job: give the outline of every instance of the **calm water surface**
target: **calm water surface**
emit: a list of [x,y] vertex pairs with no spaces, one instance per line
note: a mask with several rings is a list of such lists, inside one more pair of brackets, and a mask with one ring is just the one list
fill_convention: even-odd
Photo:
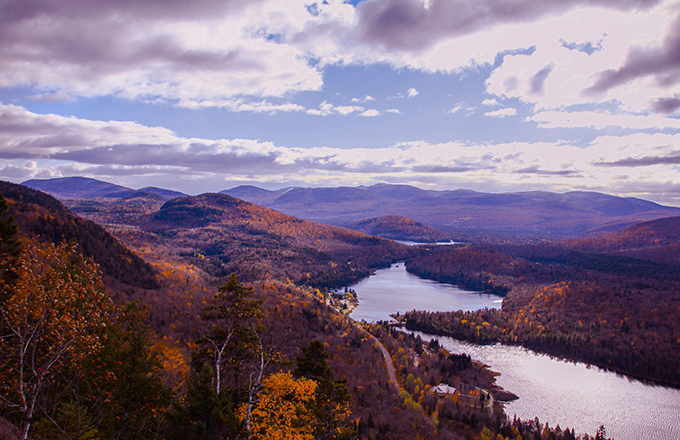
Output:
[[[539,418],[543,422],[573,428],[579,433],[593,435],[600,425],[605,425],[608,436],[618,440],[646,439],[653,440],[680,440],[680,390],[647,384],[579,363],[565,362],[521,348],[498,345],[481,346],[443,337],[438,337],[443,346],[453,352],[465,352],[502,374],[496,379],[499,385],[519,396],[519,400],[506,405],[506,412],[511,418],[514,414],[523,419]],[[486,307],[500,307],[500,297],[465,291],[454,286],[442,284],[419,278],[406,272],[402,263],[378,272],[372,276],[352,286],[359,298],[359,306],[351,315],[353,319],[370,321],[389,320],[391,314],[415,309],[436,311],[461,310],[474,310]],[[431,336],[421,334],[426,341]]]
[[378,270],[375,275],[369,277],[352,286],[357,293],[360,305],[349,315],[357,321],[366,320],[367,322],[383,320],[391,320],[390,315],[398,312],[402,313],[414,310],[442,311],[469,310],[477,310],[485,307],[494,308],[500,308],[502,300],[499,296],[467,291],[452,285],[444,284],[420,278],[407,272],[403,263],[398,263],[387,269]]

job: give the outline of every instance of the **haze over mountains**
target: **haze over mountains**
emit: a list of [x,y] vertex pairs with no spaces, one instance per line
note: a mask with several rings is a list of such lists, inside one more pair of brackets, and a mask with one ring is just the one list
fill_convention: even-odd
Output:
[[45,179],[34,179],[23,182],[21,185],[50,194],[59,199],[95,199],[102,198],[107,199],[129,198],[142,195],[145,193],[158,195],[167,200],[174,198],[186,196],[187,194],[175,191],[154,187],[145,187],[137,190],[91,178],[81,177],[65,177],[67,178]]
[[[578,237],[594,232],[616,231],[639,222],[680,215],[680,208],[666,206],[636,198],[624,198],[593,192],[580,192],[555,193],[542,191],[492,194],[460,189],[445,191],[425,190],[407,185],[378,184],[370,186],[322,188],[288,188],[272,191],[253,186],[241,186],[221,191],[225,194],[293,216],[328,224],[347,227],[392,238],[408,239],[428,235],[440,239],[454,233],[460,234],[493,233],[548,237]],[[23,185],[49,193],[62,200],[90,200],[107,201],[143,199],[157,203],[186,195],[178,192],[151,187],[136,190],[82,177],[26,181]],[[399,215],[434,229],[428,234],[412,230],[415,223],[391,221],[380,217]],[[407,229],[401,232],[387,231],[382,227],[373,232],[364,228],[368,219]]]
[[250,186],[242,186],[221,192],[298,217],[333,224],[353,227],[353,223],[368,219],[390,215],[400,215],[447,232],[479,232],[490,231],[522,234],[578,236],[592,232],[617,230],[642,221],[680,215],[680,209],[634,198],[622,198],[594,192],[570,192],[562,194],[540,191],[514,193],[492,194],[466,190],[439,191],[425,190],[411,186],[379,184],[370,187],[308,188],[293,188],[276,191],[269,191]]

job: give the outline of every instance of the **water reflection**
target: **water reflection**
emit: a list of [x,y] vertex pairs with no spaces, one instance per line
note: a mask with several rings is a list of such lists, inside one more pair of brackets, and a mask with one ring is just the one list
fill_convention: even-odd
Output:
[[[606,425],[607,436],[619,440],[647,439],[670,440],[680,439],[680,390],[651,385],[580,363],[565,362],[518,347],[495,345],[482,346],[444,337],[437,337],[443,347],[454,353],[467,353],[474,359],[489,365],[493,371],[501,372],[496,383],[517,395],[521,398],[506,405],[506,414],[524,419],[532,419],[536,417],[552,426],[570,427],[581,433],[594,434],[600,425]],[[425,341],[432,337],[418,332]]]
[[413,310],[442,311],[469,310],[475,310],[483,308],[500,308],[503,298],[493,295],[467,291],[453,285],[440,283],[420,278],[407,272],[403,263],[398,263],[387,269],[378,270],[376,274],[352,286],[357,293],[359,305],[350,316],[357,321],[366,320],[367,322],[383,320],[391,320],[390,315],[398,312],[402,313]]
[[[481,346],[451,339],[439,337],[441,344],[452,352],[465,352],[502,374],[496,379],[500,386],[518,395],[521,399],[506,405],[506,412],[511,418],[514,414],[523,419],[538,417],[543,422],[573,428],[580,433],[594,434],[599,426],[604,424],[610,437],[620,440],[646,439],[657,440],[680,440],[680,390],[647,384],[579,363],[564,362],[517,347],[497,345]],[[359,298],[359,306],[350,316],[356,320],[376,321],[390,319],[389,315],[414,309],[436,311],[461,310],[474,310],[486,307],[500,307],[501,299],[496,296],[465,291],[456,287],[422,279],[406,272],[402,263],[377,273],[353,286]]]

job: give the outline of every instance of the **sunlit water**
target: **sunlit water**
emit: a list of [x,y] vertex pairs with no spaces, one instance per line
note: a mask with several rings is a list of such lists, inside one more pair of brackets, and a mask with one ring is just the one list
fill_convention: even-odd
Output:
[[[496,383],[521,398],[506,405],[506,412],[510,417],[514,415],[527,420],[535,417],[554,426],[574,428],[576,432],[594,434],[601,424],[607,428],[607,436],[619,440],[647,439],[654,440],[680,440],[680,390],[647,384],[579,363],[565,362],[518,347],[495,345],[481,346],[443,337],[438,337],[442,345],[453,352],[465,352],[500,373]],[[462,290],[456,287],[421,279],[406,272],[402,263],[389,269],[377,271],[375,275],[352,286],[359,298],[359,306],[351,315],[354,319],[367,321],[388,320],[390,314],[414,310],[473,310],[485,307],[500,307],[500,298]],[[421,334],[425,340],[431,336]]]
[[358,293],[359,305],[349,316],[358,321],[365,320],[369,322],[383,320],[391,320],[390,315],[415,310],[441,311],[470,310],[475,310],[486,307],[500,308],[502,298],[495,295],[483,294],[463,290],[455,286],[422,279],[407,272],[403,263],[398,263],[387,269],[378,270],[375,275],[365,279],[351,287]]

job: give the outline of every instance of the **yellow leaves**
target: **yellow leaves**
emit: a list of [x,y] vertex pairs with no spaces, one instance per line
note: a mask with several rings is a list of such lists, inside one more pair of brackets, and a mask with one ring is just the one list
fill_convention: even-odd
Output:
[[[288,372],[274,374],[263,380],[263,389],[256,404],[252,407],[251,420],[251,431],[253,439],[283,440],[310,440],[314,438],[312,428],[313,416],[308,405],[314,399],[317,383],[311,379],[301,378],[296,379]],[[245,420],[247,408],[244,404],[238,412],[240,418]]]

